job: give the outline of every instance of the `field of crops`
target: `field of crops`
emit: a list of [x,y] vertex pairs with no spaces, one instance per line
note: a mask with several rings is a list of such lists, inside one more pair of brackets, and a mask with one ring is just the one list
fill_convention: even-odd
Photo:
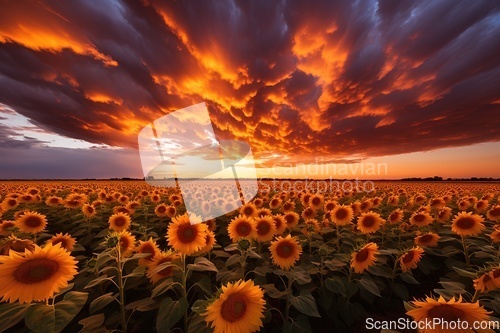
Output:
[[[261,182],[257,196],[231,213],[199,223],[200,216],[188,216],[181,193],[175,188],[153,187],[141,181],[95,181],[21,182],[10,181],[0,184],[0,331],[17,332],[215,332],[219,333],[274,332],[364,332],[367,317],[383,322],[405,318],[421,321],[435,318],[472,323],[492,321],[500,315],[500,183],[404,182],[375,182],[375,190],[367,193],[357,189],[343,191],[323,187],[283,189],[278,182]],[[188,200],[196,200],[200,207],[230,207],[237,198],[218,185],[218,195],[206,195],[216,185],[209,183],[193,189]]]

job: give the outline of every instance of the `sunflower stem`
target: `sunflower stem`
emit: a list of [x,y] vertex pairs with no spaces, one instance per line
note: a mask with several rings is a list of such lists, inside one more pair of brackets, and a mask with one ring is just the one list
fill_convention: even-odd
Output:
[[470,266],[470,258],[469,254],[468,249],[465,238],[466,237],[462,236],[462,243],[464,250],[464,254],[467,266]]
[[288,276],[287,290],[287,294],[285,310],[285,323],[288,322],[289,318],[289,313],[290,303],[289,299],[288,294],[292,292],[292,286],[293,280],[292,271],[290,271],[290,273]]
[[481,293],[479,289],[477,290],[476,290],[471,301],[471,303],[476,303],[478,300]]
[[123,268],[121,254],[121,250],[119,245],[116,246],[117,252],[117,263],[118,283],[120,302],[120,308],[121,320],[122,332],[127,332],[127,324],[125,310],[125,298],[124,285],[122,273]]
[[[186,255],[182,253],[181,257],[182,275],[182,288],[183,296],[187,303],[187,280],[186,261]],[[187,308],[183,315],[184,331],[185,332],[187,332],[187,323],[188,319],[187,312]]]

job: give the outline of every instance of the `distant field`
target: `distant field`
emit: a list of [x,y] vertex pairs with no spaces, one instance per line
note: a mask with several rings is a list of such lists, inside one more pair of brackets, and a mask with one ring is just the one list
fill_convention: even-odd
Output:
[[[146,331],[222,332],[219,325],[228,325],[227,332],[252,332],[260,328],[266,332],[364,332],[368,317],[380,321],[402,318],[430,318],[440,315],[447,318],[486,321],[500,315],[500,182],[423,182],[377,181],[370,184],[296,180],[288,181],[259,181],[258,195],[253,199],[232,190],[230,181],[211,181],[191,186],[182,194],[178,188],[154,187],[143,181],[5,181],[0,184],[0,297],[0,331],[25,332],[27,328],[36,332],[76,332]],[[441,304],[455,297],[458,303],[432,307],[433,301],[414,303],[429,296],[437,300],[442,295]],[[187,217],[186,200],[200,211],[200,216]],[[212,216],[214,207],[232,211],[221,216]],[[251,186],[242,181],[240,187]],[[411,328],[399,328],[410,333]]]

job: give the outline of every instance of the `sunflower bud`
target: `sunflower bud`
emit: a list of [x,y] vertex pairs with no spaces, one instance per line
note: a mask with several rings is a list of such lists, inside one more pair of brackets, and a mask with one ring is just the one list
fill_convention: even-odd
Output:
[[249,249],[251,244],[250,245],[250,241],[246,239],[241,239],[238,244],[240,249],[241,250],[245,251]]

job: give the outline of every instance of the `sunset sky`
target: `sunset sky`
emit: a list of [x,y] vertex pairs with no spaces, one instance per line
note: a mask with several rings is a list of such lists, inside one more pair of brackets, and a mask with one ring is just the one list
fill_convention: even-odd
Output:
[[[349,168],[347,178],[394,179],[406,177],[500,177],[500,5],[498,1],[383,1],[302,1],[294,0],[268,1],[18,1],[0,1],[0,178],[86,178],[143,177],[137,144],[138,135],[142,128],[163,115],[202,102],[207,104],[216,137],[221,140],[237,139],[250,144],[260,176],[337,177],[340,169]],[[366,174],[367,165],[386,165],[383,174]]]

